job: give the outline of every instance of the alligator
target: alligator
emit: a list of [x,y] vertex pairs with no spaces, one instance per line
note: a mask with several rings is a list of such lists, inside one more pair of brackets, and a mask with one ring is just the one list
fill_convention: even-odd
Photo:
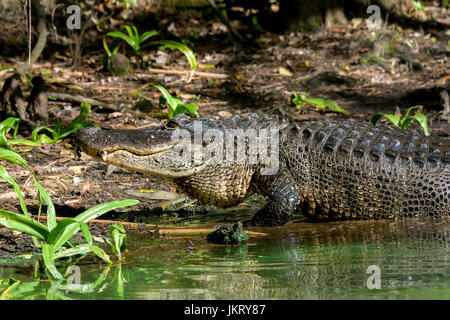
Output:
[[[205,203],[221,207],[229,207],[237,204],[255,192],[266,196],[267,202],[250,220],[245,222],[244,226],[280,226],[289,221],[296,212],[316,221],[367,219],[394,219],[400,217],[439,217],[448,216],[450,212],[450,144],[447,138],[436,136],[427,136],[415,129],[402,130],[396,127],[381,124],[373,125],[367,122],[337,121],[291,121],[275,116],[261,116],[253,114],[244,119],[234,115],[231,119],[216,120],[205,118],[191,119],[185,115],[176,115],[161,125],[135,130],[99,130],[95,128],[86,128],[77,132],[74,138],[77,146],[92,157],[107,163],[135,171],[162,177],[182,192]],[[221,153],[217,146],[227,149]],[[231,148],[228,159],[224,155]]]

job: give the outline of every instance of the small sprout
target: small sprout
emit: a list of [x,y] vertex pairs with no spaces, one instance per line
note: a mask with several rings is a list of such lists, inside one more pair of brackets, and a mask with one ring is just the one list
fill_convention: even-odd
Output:
[[158,41],[153,41],[146,44],[145,46],[154,45],[160,45],[159,50],[163,50],[166,48],[173,50],[177,49],[178,50],[182,52],[186,57],[190,65],[190,67],[191,71],[195,71],[197,68],[197,63],[194,52],[187,46],[185,44],[174,41],[168,40],[156,40]]
[[109,229],[111,240],[109,239],[105,239],[105,240],[111,247],[118,260],[121,261],[122,259],[121,253],[125,251],[126,247],[126,242],[127,238],[125,229],[124,228],[120,223],[116,223],[116,224],[111,225]]
[[[122,27],[127,31],[128,35],[120,31],[107,32],[106,36],[112,37],[119,38],[125,41],[134,51],[136,54],[142,48],[142,44],[151,37],[152,37],[158,34],[158,32],[154,30],[145,32],[143,34],[139,35],[137,28],[134,26],[129,26],[127,25]],[[106,49],[107,45],[104,49],[108,52]],[[108,55],[111,56],[110,52]],[[105,40],[103,44],[105,45]]]
[[[57,123],[54,129],[44,126],[38,127],[32,131],[32,141],[40,144],[43,143],[57,143],[62,141],[62,139],[78,130],[92,125],[88,122],[86,122],[86,118],[87,118],[91,108],[91,105],[87,103],[82,103],[80,107],[80,113],[68,126],[61,130],[61,125],[59,121]],[[51,138],[45,134],[38,134],[41,130],[45,130],[51,133]]]
[[326,99],[316,98],[307,98],[307,94],[298,94],[293,91],[292,94],[291,98],[291,102],[297,107],[295,108],[301,108],[304,102],[312,105],[315,106],[318,111],[324,111],[326,107],[327,108],[332,111],[334,112],[341,113],[345,115],[349,115],[351,113],[350,112],[344,109],[334,102]]
[[196,117],[199,117],[198,108],[197,104],[191,103],[183,104],[180,99],[173,97],[164,87],[160,85],[152,84],[152,86],[158,89],[162,94],[160,97],[159,105],[160,109],[164,109],[167,102],[169,106],[168,119],[171,119],[174,115],[178,114],[182,114],[187,111]]
[[373,115],[369,121],[374,125],[384,116],[396,126],[401,128],[402,130],[406,130],[412,120],[415,119],[420,125],[423,129],[426,136],[430,136],[427,123],[427,117],[423,114],[416,112],[413,116],[409,116],[410,111],[414,109],[423,108],[422,104],[407,109],[406,114],[402,117],[394,114],[390,114],[378,113]]

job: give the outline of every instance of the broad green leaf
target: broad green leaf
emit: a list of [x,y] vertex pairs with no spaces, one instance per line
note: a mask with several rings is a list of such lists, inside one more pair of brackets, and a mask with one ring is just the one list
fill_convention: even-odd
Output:
[[61,275],[61,274],[57,269],[54,263],[55,257],[55,253],[52,246],[48,244],[44,243],[42,243],[42,253],[45,266],[47,270],[51,275],[54,278],[60,280],[65,278]]
[[170,94],[163,86],[155,84],[152,84],[152,86],[160,90],[160,91],[166,100],[173,112],[176,109],[180,101],[180,100],[173,97]]
[[80,114],[65,128],[59,133],[59,138],[63,138],[72,133],[80,129],[86,128],[90,125],[89,123],[85,121],[88,116],[91,109],[91,105],[88,103],[83,102],[80,107]]
[[[20,145],[33,146],[37,147],[41,145],[41,142],[37,142],[29,140],[23,139],[12,139],[8,140],[8,142],[9,145]],[[16,152],[19,151],[26,151],[24,150],[16,150]],[[25,150],[28,151],[32,149],[30,149]]]
[[32,141],[38,141],[39,137],[43,135],[41,134],[38,138],[38,133],[43,130],[45,130],[51,133],[52,137],[52,139],[51,140],[48,136],[44,136],[47,137],[43,139],[48,139],[48,141],[55,142],[57,141],[58,137],[58,133],[54,130],[45,126],[39,126],[32,131]]
[[405,114],[402,119],[402,122],[406,120],[408,118],[409,114],[412,110],[417,109],[423,107],[422,105],[415,105],[417,106],[413,106],[407,109]]
[[106,34],[107,36],[119,38],[127,42],[133,49],[133,50],[137,51],[139,50],[136,50],[137,43],[136,41],[125,34],[119,31],[112,31],[114,32],[109,32]]
[[197,117],[199,116],[198,114],[197,107],[194,103],[191,103],[187,104],[182,104],[178,105],[176,109],[173,112],[172,116],[178,114],[182,114],[188,111],[192,114],[193,114]]
[[[52,202],[50,197],[46,191],[40,184],[33,170],[30,168],[25,160],[17,154],[9,150],[4,149],[0,149],[0,158],[8,161],[12,163],[16,163],[20,164],[24,166],[30,171],[34,178],[34,182],[39,192],[39,203],[41,206],[41,197],[47,205],[47,222],[50,232],[56,225],[56,216],[54,206]],[[29,216],[24,200],[20,192],[20,189],[14,181],[2,166],[0,166],[0,172],[2,173],[2,177],[8,181],[13,187],[15,191],[19,198],[19,200],[22,210],[26,216]]]
[[20,120],[19,118],[11,117],[8,118],[4,120],[5,121],[0,122],[0,131],[4,130],[8,130],[6,131],[7,133],[10,129],[14,129],[13,137],[15,137],[17,133]]
[[9,174],[4,167],[0,165],[0,177],[7,181],[10,184],[14,190],[19,200],[19,203],[21,207],[23,213],[28,217],[30,216],[27,210],[26,204],[21,192],[20,188],[16,182],[14,180]]
[[83,245],[74,246],[70,248],[63,250],[59,250],[59,251],[55,253],[54,258],[55,260],[63,258],[66,258],[79,255],[83,255],[91,253],[92,251],[88,244],[81,244]]
[[81,223],[87,223],[92,220],[95,219],[105,213],[112,210],[123,207],[130,206],[137,204],[140,201],[131,199],[125,200],[118,200],[105,203],[97,205],[85,211],[74,218],[77,221]]
[[66,258],[71,256],[87,254],[91,252],[98,256],[99,257],[103,260],[108,263],[112,263],[107,254],[100,248],[94,245],[90,244],[83,244],[81,245],[75,246],[66,250],[62,251],[58,251],[58,252],[54,254],[54,259]]
[[198,110],[198,106],[196,104],[192,103],[187,103],[189,104],[183,104],[183,105],[190,113],[196,115],[194,116],[199,117]]
[[93,243],[93,239],[91,233],[90,233],[88,225],[84,223],[79,223],[80,228],[85,238],[85,239],[88,244],[92,244]]
[[56,252],[69,240],[73,237],[73,235],[79,231],[80,229],[79,223],[73,219],[67,218],[59,221],[55,228],[49,234],[47,239],[47,243],[53,245],[53,250]]
[[197,64],[195,56],[193,52],[190,48],[183,44],[179,42],[168,40],[156,40],[158,41],[153,41],[146,44],[145,47],[151,45],[160,45],[164,47],[162,48],[168,48],[172,50],[176,49],[181,51],[186,57],[190,65],[191,70],[196,70],[197,66]]
[[390,120],[394,125],[400,127],[400,117],[392,114],[377,113],[371,117],[369,121],[373,124],[375,125],[383,116]]
[[24,233],[34,236],[42,240],[46,239],[49,233],[46,226],[25,216],[17,214],[13,212],[0,209],[0,223],[4,225],[5,227]]
[[34,176],[34,173],[27,163],[21,156],[14,152],[10,150],[2,149],[0,149],[0,159],[3,159],[11,163],[16,164],[20,164],[24,166],[30,171],[31,171]]
[[152,37],[158,34],[158,32],[154,30],[150,31],[148,31],[143,33],[143,34],[139,36],[139,43],[142,43],[151,37]]
[[[43,199],[47,206],[47,224],[49,231],[51,231],[55,228],[57,224],[56,219],[56,214],[54,205],[50,197],[46,191],[40,184],[36,177],[35,178],[34,182],[38,190],[39,194],[39,203],[41,207],[41,198]],[[39,211],[40,213],[40,209],[39,207]]]
[[109,230],[112,241],[108,241],[113,251],[118,258],[120,261],[121,259],[121,253],[124,249],[125,251],[126,241],[126,235],[124,227],[119,223],[110,226]]
[[[419,122],[420,126],[423,128],[425,136],[429,136],[430,134],[428,129],[427,120],[426,116],[423,114],[417,114],[417,113],[414,115],[409,117],[409,118],[414,119]],[[407,125],[406,126],[407,128]]]
[[92,249],[90,250],[100,258],[106,262],[110,264],[112,263],[112,262],[107,254],[102,249],[97,246],[93,245],[87,245]]
[[90,244],[84,244],[76,246],[75,246],[66,250],[55,253],[54,258],[55,259],[66,258],[71,256],[87,254],[91,252],[98,256],[103,260],[108,263],[112,263],[107,254],[100,248],[94,245]]

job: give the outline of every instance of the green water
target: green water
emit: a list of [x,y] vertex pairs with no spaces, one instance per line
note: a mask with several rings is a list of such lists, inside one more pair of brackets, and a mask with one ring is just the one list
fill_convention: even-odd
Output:
[[[1,264],[0,279],[13,278],[20,281],[4,295],[4,299],[205,299],[450,299],[450,220],[420,220],[410,219],[403,221],[369,221],[329,223],[290,223],[284,227],[252,229],[267,234],[263,236],[252,237],[246,245],[236,246],[223,246],[207,244],[202,237],[150,238],[136,234],[129,234],[129,251],[126,256],[126,263],[109,267],[83,259],[79,264],[81,287],[68,287],[66,283],[34,280],[32,263]],[[375,266],[379,268],[380,289],[369,289],[367,282],[371,274],[367,273],[368,266]],[[4,280],[0,284],[0,293],[11,284]],[[369,281],[369,287],[377,284]]]

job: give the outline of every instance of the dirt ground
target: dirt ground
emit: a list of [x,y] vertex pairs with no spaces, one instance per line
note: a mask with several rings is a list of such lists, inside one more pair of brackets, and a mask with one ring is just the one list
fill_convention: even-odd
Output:
[[[83,66],[78,70],[72,70],[70,57],[67,53],[56,51],[42,59],[35,66],[36,72],[46,70],[49,93],[56,92],[87,97],[108,103],[109,107],[94,106],[88,120],[104,129],[137,128],[161,124],[166,116],[158,109],[159,91],[149,85],[159,83],[182,100],[197,103],[201,117],[228,118],[235,114],[246,116],[253,112],[281,115],[296,120],[333,119],[359,121],[367,121],[375,112],[394,113],[397,107],[403,112],[408,106],[423,105],[423,111],[428,117],[431,133],[447,137],[450,133],[448,105],[441,99],[441,92],[450,89],[448,34],[444,31],[403,29],[395,24],[373,32],[367,28],[364,21],[356,21],[329,29],[321,28],[314,31],[281,35],[267,32],[252,34],[252,40],[243,45],[232,41],[221,23],[186,18],[177,20],[173,26],[181,39],[192,33],[207,34],[198,40],[192,40],[199,67],[197,73],[189,80],[189,66],[183,55],[177,51],[160,51],[156,48],[148,48],[143,57],[148,60],[152,69],[137,70],[127,77],[114,77],[104,69],[99,68],[104,52],[100,45],[83,56]],[[72,216],[94,205],[113,200],[132,198],[140,200],[140,204],[124,211],[151,215],[181,196],[160,179],[112,167],[94,160],[83,154],[77,159],[70,138],[58,144],[45,144],[22,154],[36,173],[41,183],[52,198],[59,216]],[[31,212],[37,213],[37,191],[26,168],[0,161],[20,186]],[[291,91],[307,93],[312,97],[332,100],[352,113],[347,116],[305,105],[299,109],[290,103]],[[49,100],[51,123],[59,119],[68,124],[79,113],[79,103]],[[0,208],[18,212],[17,196],[5,181],[0,181]],[[15,234],[0,228],[0,246],[6,251],[24,247],[1,244],[7,238],[14,242]],[[150,102],[146,110],[135,108],[138,101],[136,90],[148,97]],[[0,57],[1,65],[15,64],[18,58]],[[7,71],[1,71],[0,83],[8,77]],[[370,58],[380,54],[381,49],[384,61]],[[185,200],[178,207],[186,207],[190,200]],[[26,131],[19,131],[19,135],[28,138]],[[110,213],[110,219],[118,216]],[[197,210],[206,210],[204,206]]]

